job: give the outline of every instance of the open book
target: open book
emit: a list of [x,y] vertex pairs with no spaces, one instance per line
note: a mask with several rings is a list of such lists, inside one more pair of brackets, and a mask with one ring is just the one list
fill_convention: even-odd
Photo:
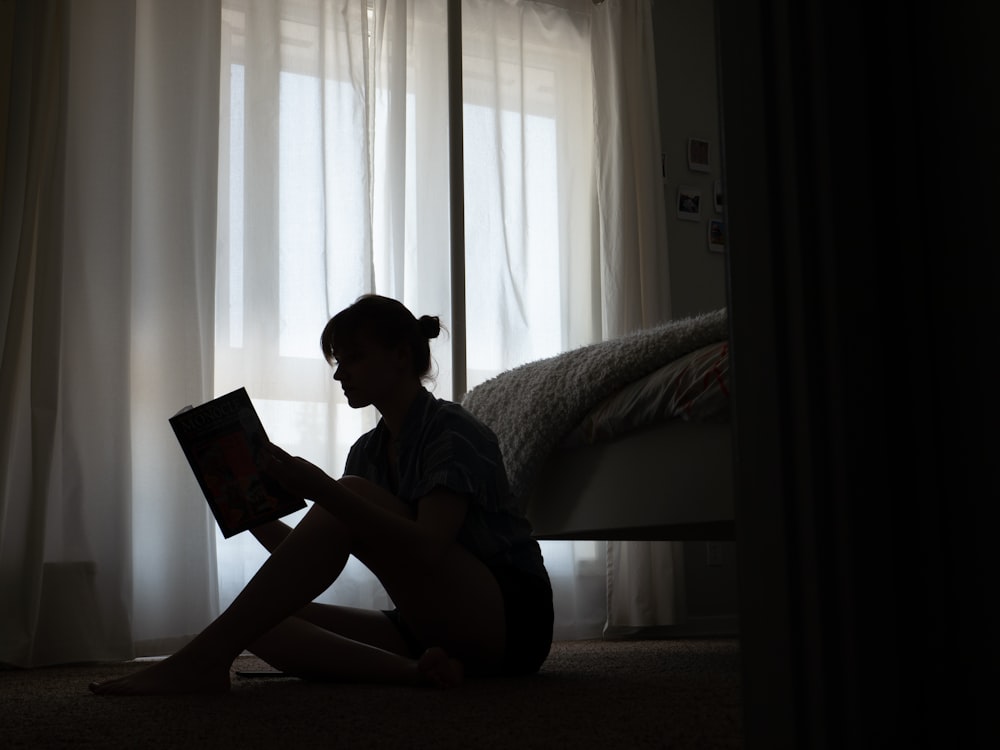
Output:
[[260,448],[268,442],[264,429],[244,387],[195,407],[187,406],[168,419],[224,536],[228,538],[238,533],[304,508],[304,500],[287,492],[277,482],[260,472],[257,461]]

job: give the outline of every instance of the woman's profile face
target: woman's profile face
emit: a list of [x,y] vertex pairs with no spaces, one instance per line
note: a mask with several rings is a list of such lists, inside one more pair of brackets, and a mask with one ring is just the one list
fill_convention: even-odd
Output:
[[388,348],[375,341],[369,336],[360,335],[345,348],[336,348],[334,352],[335,362],[334,379],[340,383],[349,404],[352,408],[361,408],[372,404],[377,405],[397,391],[408,372],[409,363],[405,353],[399,348]]

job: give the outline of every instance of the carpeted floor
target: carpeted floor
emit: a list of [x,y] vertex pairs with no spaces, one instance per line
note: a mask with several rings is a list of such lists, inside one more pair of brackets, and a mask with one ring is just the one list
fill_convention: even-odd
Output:
[[[141,666],[133,663],[0,671],[0,749],[53,747],[132,748],[351,748],[741,748],[740,653],[735,639],[704,640],[558,641],[540,673],[528,679],[469,680],[462,688],[446,691],[423,688],[308,683],[293,679],[234,679],[232,692],[223,696],[110,698],[91,695],[86,686],[92,681],[125,674]],[[236,663],[236,669],[266,669],[266,665],[247,655]]]

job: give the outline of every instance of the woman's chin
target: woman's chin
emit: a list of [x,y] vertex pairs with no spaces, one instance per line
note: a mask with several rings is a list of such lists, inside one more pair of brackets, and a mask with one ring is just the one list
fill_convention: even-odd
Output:
[[371,400],[364,398],[361,394],[351,391],[345,393],[345,397],[349,406],[355,409],[359,409],[371,405]]

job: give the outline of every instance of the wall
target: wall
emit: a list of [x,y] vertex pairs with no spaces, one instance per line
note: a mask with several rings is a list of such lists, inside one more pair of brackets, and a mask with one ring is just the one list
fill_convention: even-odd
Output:
[[[724,255],[708,250],[708,220],[723,218],[713,210],[713,182],[721,178],[720,134],[716,58],[714,0],[654,0],[652,6],[659,95],[659,122],[666,169],[665,192],[667,204],[667,229],[673,317],[677,318],[718,309],[726,305]],[[691,186],[701,190],[701,218],[697,221],[679,220],[676,205],[679,186]],[[710,173],[696,172],[688,169],[687,150],[689,136],[709,141]]]
[[[723,218],[713,208],[713,183],[722,177],[720,121],[717,69],[715,9],[713,0],[654,0],[652,5],[657,74],[660,131],[666,171],[667,230],[673,317],[678,318],[726,307],[725,255],[708,249],[708,220]],[[696,632],[732,628],[738,608],[734,543],[684,542],[681,556],[684,571],[681,631]],[[679,219],[676,204],[679,186],[691,186],[701,190],[700,220],[694,221]],[[710,172],[690,171],[687,157],[688,137],[695,137],[709,141]]]

